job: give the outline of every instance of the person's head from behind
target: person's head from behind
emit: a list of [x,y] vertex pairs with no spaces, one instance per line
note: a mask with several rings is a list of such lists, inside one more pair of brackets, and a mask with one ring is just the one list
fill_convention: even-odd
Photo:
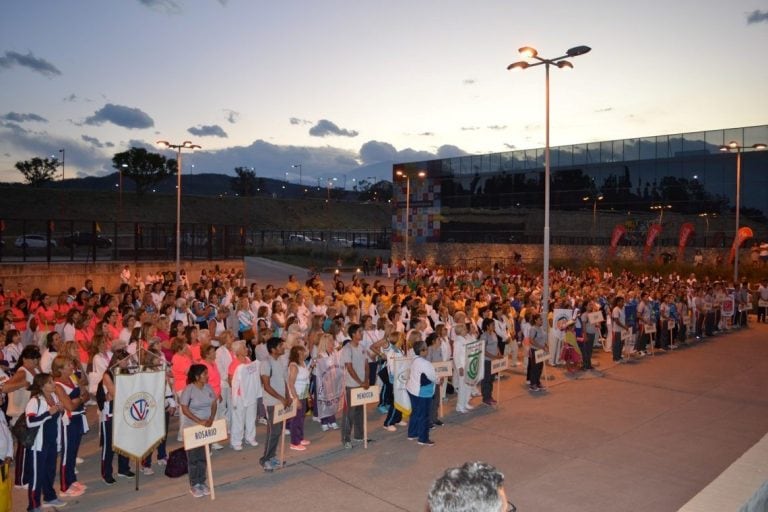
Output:
[[504,476],[493,466],[483,462],[468,462],[461,466],[447,469],[444,474],[434,482],[428,494],[427,507],[428,512],[504,512],[508,510],[508,504],[503,486]]

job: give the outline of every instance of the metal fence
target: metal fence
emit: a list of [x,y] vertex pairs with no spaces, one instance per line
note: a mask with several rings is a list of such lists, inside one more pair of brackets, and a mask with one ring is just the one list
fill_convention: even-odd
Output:
[[[0,262],[48,262],[75,261],[79,262],[112,261],[171,261],[176,257],[176,223],[97,222],[90,220],[73,220],[51,219],[44,220],[4,219],[0,224]],[[325,250],[390,249],[390,231],[386,229],[350,230],[261,230],[241,225],[223,224],[181,224],[180,239],[181,258],[187,260],[218,260],[235,259],[267,249],[294,248],[321,249]]]

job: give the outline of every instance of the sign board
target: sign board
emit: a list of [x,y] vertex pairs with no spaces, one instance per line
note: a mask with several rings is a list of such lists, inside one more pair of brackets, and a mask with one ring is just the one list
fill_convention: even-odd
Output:
[[627,342],[631,340],[632,336],[632,330],[631,328],[629,329],[622,329],[620,335],[620,339],[625,342]]
[[667,325],[667,329],[670,330],[674,330],[676,326],[676,324],[675,320],[668,320]]
[[214,421],[210,427],[199,425],[191,426],[183,429],[183,440],[185,450],[189,450],[210,444],[223,441],[227,439],[227,434],[226,419],[222,418]]
[[651,323],[649,324],[643,324],[645,334],[651,334],[656,333],[656,327],[655,323]]
[[502,371],[509,369],[509,360],[507,357],[503,357],[503,358],[491,360],[491,374],[496,374]]
[[352,407],[372,403],[378,403],[380,394],[380,390],[378,386],[370,386],[367,390],[362,387],[355,388],[351,390],[350,404]]
[[587,314],[589,323],[595,325],[596,325],[604,321],[604,319],[603,315],[601,311],[597,311],[595,312],[591,312]]
[[544,350],[540,349],[535,351],[535,363],[541,363],[550,360],[550,354]]
[[763,308],[768,308],[768,300],[764,300],[760,299],[758,301],[758,307]]
[[273,424],[276,424],[295,417],[297,412],[296,407],[296,402],[292,401],[288,408],[281,405],[276,405],[274,413]]
[[438,378],[443,378],[452,376],[453,369],[453,365],[451,361],[445,361],[443,362],[434,362],[432,363]]
[[721,315],[724,317],[732,317],[734,314],[734,299],[732,295],[724,299],[721,304]]

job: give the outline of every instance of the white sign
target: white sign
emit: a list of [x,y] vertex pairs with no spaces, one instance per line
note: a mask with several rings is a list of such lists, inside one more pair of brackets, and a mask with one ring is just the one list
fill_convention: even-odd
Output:
[[355,388],[351,390],[350,404],[352,407],[372,403],[377,403],[379,400],[380,390],[378,386],[371,386],[367,389],[361,387]]
[[273,424],[281,423],[282,421],[290,419],[296,416],[297,411],[296,408],[296,402],[292,401],[288,408],[281,405],[276,405],[274,412]]
[[676,324],[675,320],[668,320],[667,325],[668,330],[674,330],[675,326],[676,328]]
[[760,299],[758,301],[758,307],[764,308],[768,308],[768,300],[764,300]]
[[226,419],[222,418],[214,421],[210,427],[199,425],[191,426],[183,429],[184,450],[190,450],[202,446],[226,440],[228,436],[227,437]]
[[445,361],[443,362],[432,362],[434,369],[435,367],[436,376],[439,378],[443,378],[452,376],[453,370],[453,365],[451,361]]
[[550,354],[544,350],[540,349],[535,351],[535,363],[541,363],[550,360]]
[[734,299],[732,295],[722,301],[721,306],[721,315],[724,317],[732,317],[734,314]]
[[651,323],[649,324],[643,324],[645,334],[651,334],[656,333],[656,327],[655,323]]
[[491,374],[497,374],[505,370],[509,369],[509,360],[507,357],[503,357],[503,358],[491,360]]

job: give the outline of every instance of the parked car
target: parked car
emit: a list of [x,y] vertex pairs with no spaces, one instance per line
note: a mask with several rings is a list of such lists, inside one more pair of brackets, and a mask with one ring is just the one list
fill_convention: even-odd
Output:
[[354,235],[353,237],[353,241],[352,246],[355,247],[368,247],[369,245],[368,237],[364,235]]
[[344,238],[338,237],[331,237],[330,242],[333,246],[334,245],[342,247],[349,248],[353,246],[352,242]]
[[24,235],[17,238],[14,245],[18,248],[45,248],[49,243],[52,248],[58,247],[55,240],[48,241],[46,235],[31,234]]
[[311,238],[304,235],[298,234],[292,234],[288,236],[288,242],[295,243],[314,243],[312,239]]
[[97,234],[94,241],[94,234],[90,232],[74,232],[74,233],[62,239],[62,244],[68,248],[80,246],[86,246],[90,247],[95,244],[99,248],[108,248],[112,246],[112,240]]

